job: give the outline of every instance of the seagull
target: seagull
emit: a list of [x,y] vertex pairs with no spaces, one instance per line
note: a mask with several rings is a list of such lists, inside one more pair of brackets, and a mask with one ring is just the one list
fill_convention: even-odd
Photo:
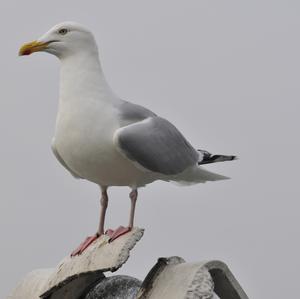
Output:
[[[138,189],[157,180],[169,182],[175,182],[187,185],[227,179],[229,178],[206,170],[200,165],[217,162],[235,160],[237,156],[221,155],[213,155],[207,151],[194,148],[173,124],[144,107],[121,99],[112,90],[106,80],[100,63],[97,44],[92,33],[82,25],[74,22],[63,22],[55,26],[35,41],[23,45],[18,52],[20,56],[42,51],[55,55],[61,61],[60,76],[59,102],[54,135],[52,142],[52,150],[57,159],[75,178],[88,180],[100,186],[101,194],[100,222],[96,234],[88,237],[72,252],[71,256],[79,255],[91,244],[103,234],[107,234],[111,241],[128,232],[133,228],[136,203],[138,195]],[[104,226],[106,211],[108,204],[108,196],[107,189],[111,186],[127,186],[131,188],[129,195],[131,206],[128,227],[121,226],[114,230],[110,229],[105,231]]]

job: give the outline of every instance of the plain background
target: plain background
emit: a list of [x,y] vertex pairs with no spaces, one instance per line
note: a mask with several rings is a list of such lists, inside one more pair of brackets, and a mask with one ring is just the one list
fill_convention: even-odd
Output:
[[[188,261],[220,259],[228,264],[250,298],[288,298],[294,293],[299,293],[299,156],[299,81],[300,59],[299,25],[300,1],[257,0],[247,1],[158,0],[80,1],[22,1],[13,0],[0,2],[0,17],[1,54],[0,59],[1,99],[0,120],[1,152],[0,225],[1,245],[0,266],[0,297],[4,298],[25,274],[34,269],[54,266],[88,235],[94,233],[98,223],[99,191],[97,186],[89,182],[76,180],[60,166],[51,152],[50,145],[54,129],[58,98],[59,62],[55,57],[43,53],[18,58],[17,53],[21,44],[37,38],[58,22],[71,20],[83,23],[93,31],[98,42],[102,64],[110,85],[123,98],[143,105],[173,122],[185,135],[194,146],[216,153],[236,154],[240,157],[239,161],[206,166],[211,170],[230,176],[233,180],[181,188],[168,183],[157,182],[141,190],[137,208],[136,224],[146,229],[144,238],[135,248],[129,261],[119,272],[135,276],[142,279],[160,256],[180,255]],[[107,226],[113,228],[121,224],[127,224],[129,208],[128,188],[111,188]]]

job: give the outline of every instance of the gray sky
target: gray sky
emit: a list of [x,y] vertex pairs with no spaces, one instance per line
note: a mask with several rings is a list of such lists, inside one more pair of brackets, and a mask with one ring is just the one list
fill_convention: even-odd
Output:
[[[0,122],[1,146],[0,232],[1,236],[0,275],[1,279],[0,298],[4,297],[26,273],[34,269],[54,266],[77,246],[84,237],[95,232],[98,222],[99,192],[97,186],[88,182],[75,180],[59,164],[51,152],[50,145],[54,130],[58,96],[59,61],[51,55],[41,54],[18,58],[17,52],[20,45],[38,37],[59,21],[71,20],[83,23],[93,31],[99,44],[101,59],[107,78],[114,90],[124,99],[141,104],[173,122],[185,135],[193,145],[216,153],[236,154],[241,158],[236,162],[206,166],[211,170],[230,176],[233,180],[181,188],[167,183],[157,182],[141,190],[137,208],[136,224],[146,229],[145,236],[135,249],[130,261],[119,271],[142,279],[159,256],[179,255],[190,261],[220,259],[227,263],[244,288],[250,298],[286,298],[299,291],[298,275],[300,246],[299,237],[299,176],[298,172],[300,147],[299,136],[299,94],[300,44],[299,39],[300,1],[254,0],[250,1],[154,0],[149,1],[131,0],[82,2],[76,5],[73,1],[1,1],[0,12],[1,56],[0,60],[1,96]],[[127,224],[129,201],[127,188],[111,188],[107,225],[114,228],[120,224]]]

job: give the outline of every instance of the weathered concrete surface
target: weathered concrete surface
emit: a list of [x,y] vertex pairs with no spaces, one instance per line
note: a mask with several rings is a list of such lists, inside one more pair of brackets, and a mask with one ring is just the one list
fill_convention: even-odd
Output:
[[209,270],[214,282],[214,290],[220,298],[229,299],[249,299],[248,297],[226,264],[220,261],[214,261],[209,261],[205,263],[205,267]]
[[227,266],[223,262],[217,261],[186,263],[181,257],[171,257],[169,258],[160,258],[156,264],[149,273],[144,281],[140,290],[137,296],[137,299],[193,299],[212,299],[216,298],[229,299],[249,299]]
[[98,240],[88,247],[84,253],[78,256],[72,257],[69,256],[65,258],[51,275],[45,285],[45,290],[49,290],[41,297],[45,298],[63,284],[64,284],[84,273],[91,273],[97,271],[104,272],[109,271],[113,272],[120,268],[128,259],[130,251],[141,238],[143,234],[143,230],[135,227],[132,231],[122,236],[110,243],[108,243],[109,237],[105,235],[101,236]]
[[130,251],[143,234],[143,229],[135,228],[129,233],[119,238],[112,243],[108,243],[108,236],[103,236],[92,244],[82,255],[73,258],[67,257],[54,269],[37,270],[27,275],[8,299],[101,299],[197,299],[249,299],[227,266],[223,262],[215,261],[187,263],[180,257],[160,258],[156,264],[150,271],[143,283],[132,277],[119,275],[105,278],[103,272],[109,271],[114,272],[124,264],[128,258]]
[[129,276],[121,275],[117,275],[115,276],[107,277],[100,281],[96,286],[92,288],[84,298],[85,299],[135,299],[136,295],[140,288],[142,282],[135,278]]
[[25,299],[30,298],[35,299],[39,298],[38,296],[40,293],[41,295],[44,290],[44,286],[45,282],[50,276],[53,271],[53,269],[44,269],[40,270],[37,270],[33,271],[26,275],[26,276],[19,284],[15,289],[13,292],[7,299]]
[[130,251],[141,238],[143,235],[144,230],[139,228],[135,228],[131,231],[108,244],[109,237],[105,235],[96,240],[83,254],[75,257],[66,257],[55,269],[39,270],[33,272],[27,275],[8,298],[9,299],[36,299],[40,298],[55,299],[59,298],[70,299],[75,299],[79,298],[87,287],[104,277],[103,272],[109,271],[113,272],[120,268],[128,259]]
[[214,285],[213,281],[206,267],[201,263],[186,263],[181,257],[172,257],[168,258],[160,258],[157,263],[152,269],[144,281],[141,289],[137,297],[139,299],[192,299],[196,298],[201,299],[212,299],[214,295],[213,289]]

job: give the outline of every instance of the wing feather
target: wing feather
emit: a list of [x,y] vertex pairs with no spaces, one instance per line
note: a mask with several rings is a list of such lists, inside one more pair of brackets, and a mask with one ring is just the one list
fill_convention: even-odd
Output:
[[118,129],[115,135],[115,139],[120,150],[126,157],[136,162],[145,168],[149,170],[167,175],[174,175],[180,173],[189,167],[196,164],[198,161],[199,154],[184,137],[175,126],[168,121],[160,117],[154,116],[139,122]]

